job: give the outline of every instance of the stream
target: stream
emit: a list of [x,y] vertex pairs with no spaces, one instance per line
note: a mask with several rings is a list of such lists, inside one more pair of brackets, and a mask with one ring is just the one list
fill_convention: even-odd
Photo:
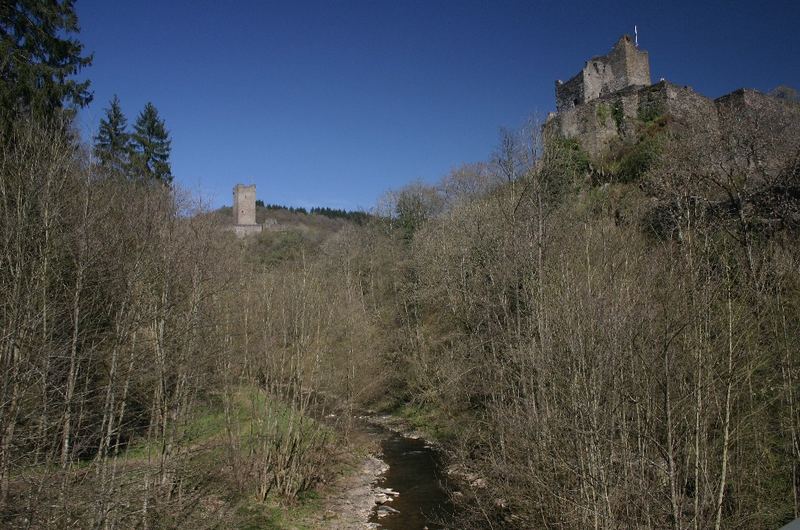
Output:
[[380,457],[389,467],[379,480],[378,487],[387,491],[387,501],[375,507],[369,520],[380,528],[389,530],[444,529],[453,512],[453,507],[444,488],[446,480],[443,461],[439,452],[421,439],[410,438],[371,423],[369,428],[382,439],[382,453]]

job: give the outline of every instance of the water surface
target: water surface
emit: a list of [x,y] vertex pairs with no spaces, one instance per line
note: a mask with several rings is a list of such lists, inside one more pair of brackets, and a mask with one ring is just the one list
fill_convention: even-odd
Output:
[[400,493],[384,505],[400,512],[379,517],[378,508],[373,512],[370,521],[387,530],[417,530],[427,528],[431,530],[447,528],[446,523],[453,512],[453,507],[445,490],[446,479],[441,455],[423,440],[409,438],[390,431],[383,439],[381,459],[390,466],[377,485]]

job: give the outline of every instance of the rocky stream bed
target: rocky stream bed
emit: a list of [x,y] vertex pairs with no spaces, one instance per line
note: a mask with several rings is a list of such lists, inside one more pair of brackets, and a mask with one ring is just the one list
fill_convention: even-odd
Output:
[[389,530],[444,529],[453,512],[453,507],[446,492],[447,477],[440,451],[416,434],[407,432],[390,416],[360,416],[354,424],[360,435],[367,437],[377,449],[361,461],[356,471],[340,479],[334,488],[335,493],[326,497],[324,514],[319,526],[331,529],[352,529],[377,528]]

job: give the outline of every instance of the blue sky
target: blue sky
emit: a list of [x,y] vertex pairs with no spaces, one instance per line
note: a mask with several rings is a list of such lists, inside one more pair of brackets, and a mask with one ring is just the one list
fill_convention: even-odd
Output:
[[606,53],[620,35],[638,25],[640,46],[649,51],[653,81],[663,77],[714,98],[739,87],[768,90],[782,83],[800,88],[800,1],[618,2],[570,1],[362,1],[290,2],[203,0],[120,2],[104,0],[77,0],[82,42],[95,55],[93,66],[83,72],[92,82],[95,101],[79,115],[79,125],[89,139],[114,93],[119,96],[130,124],[147,101],[156,104],[173,138],[172,164],[177,183],[197,191],[214,206],[231,203],[231,189],[237,182],[257,184],[258,197],[266,202],[308,207],[371,208],[383,192],[416,180],[433,182],[462,163],[486,159],[496,146],[499,127],[517,127],[535,112],[541,116],[554,109],[554,80],[572,77],[589,57]]

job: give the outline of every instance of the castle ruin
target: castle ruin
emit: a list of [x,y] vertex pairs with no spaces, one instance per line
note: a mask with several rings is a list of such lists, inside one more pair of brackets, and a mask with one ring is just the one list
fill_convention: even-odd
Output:
[[651,85],[648,53],[637,46],[628,35],[623,35],[608,54],[590,59],[576,76],[565,82],[556,81],[556,113],[549,114],[545,129],[546,134],[557,133],[560,137],[576,140],[584,151],[593,157],[598,157],[608,152],[610,147],[622,143],[635,143],[640,137],[644,127],[667,115],[672,127],[688,127],[704,134],[728,137],[735,133],[734,117],[746,114],[760,114],[765,121],[774,122],[792,121],[797,118],[799,107],[754,90],[741,89],[713,100],[698,93],[688,86],[682,86],[663,80]]
[[556,93],[557,111],[562,112],[603,96],[610,94],[631,86],[647,86],[651,84],[648,52],[639,50],[628,35],[623,35],[607,55],[595,57],[587,61],[583,69],[575,76],[565,83],[559,80],[556,83]]
[[233,229],[237,236],[242,237],[250,234],[259,233],[263,230],[263,226],[256,223],[256,185],[249,185],[237,184],[233,189],[233,207],[234,225]]

